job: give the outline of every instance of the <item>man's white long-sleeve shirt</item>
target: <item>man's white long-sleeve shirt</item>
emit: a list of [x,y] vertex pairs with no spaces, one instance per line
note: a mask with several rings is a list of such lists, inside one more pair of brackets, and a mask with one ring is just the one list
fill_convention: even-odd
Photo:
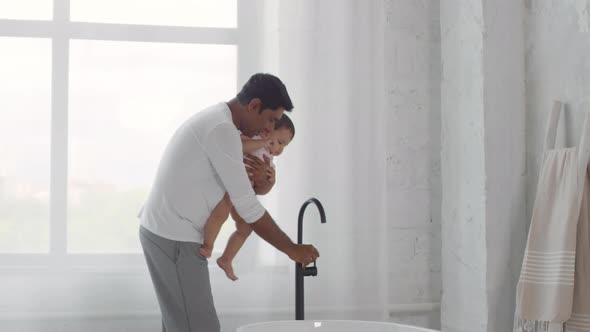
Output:
[[231,111],[226,103],[219,103],[192,116],[177,130],[166,148],[159,166],[156,177],[147,200],[139,214],[141,224],[153,233],[171,240],[203,243],[203,228],[211,212],[227,192],[233,205],[240,216],[248,223],[252,223],[261,218],[265,210],[256,197],[247,175],[243,161],[242,145],[239,133],[232,121]]

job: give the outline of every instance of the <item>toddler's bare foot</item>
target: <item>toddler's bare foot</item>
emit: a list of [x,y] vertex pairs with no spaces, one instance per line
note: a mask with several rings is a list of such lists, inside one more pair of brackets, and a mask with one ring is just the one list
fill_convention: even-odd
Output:
[[234,281],[238,280],[238,277],[234,274],[232,265],[230,264],[232,263],[227,262],[220,257],[220,258],[217,259],[217,263],[220,268],[225,272],[227,277],[231,280]]
[[208,258],[210,258],[212,254],[212,249],[213,248],[202,245],[199,249],[199,253],[205,257]]

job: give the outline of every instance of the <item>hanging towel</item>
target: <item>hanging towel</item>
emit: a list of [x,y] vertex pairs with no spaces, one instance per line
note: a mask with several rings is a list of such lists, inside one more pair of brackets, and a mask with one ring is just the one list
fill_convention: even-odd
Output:
[[566,323],[566,332],[590,332],[590,175],[587,171],[580,213],[577,228],[576,255],[573,307],[571,317]]
[[576,236],[582,198],[590,149],[588,130],[588,119],[587,115],[579,147],[555,149],[555,139],[562,106],[561,102],[555,102],[549,121],[545,139],[543,160],[538,183],[537,191],[523,264],[517,288],[516,303],[515,332],[564,332],[564,322],[571,318],[574,295],[576,251]]

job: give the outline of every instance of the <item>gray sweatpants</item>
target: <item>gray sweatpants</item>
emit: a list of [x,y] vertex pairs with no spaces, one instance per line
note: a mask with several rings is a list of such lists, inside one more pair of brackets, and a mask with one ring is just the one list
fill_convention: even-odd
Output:
[[162,314],[162,332],[220,332],[220,326],[213,302],[207,260],[198,253],[199,243],[174,241],[161,237],[140,226],[140,239]]

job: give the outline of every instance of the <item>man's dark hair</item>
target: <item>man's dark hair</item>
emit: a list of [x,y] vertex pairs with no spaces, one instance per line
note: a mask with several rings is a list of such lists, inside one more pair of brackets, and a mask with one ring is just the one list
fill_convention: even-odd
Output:
[[274,130],[275,129],[276,130],[281,128],[285,128],[291,131],[292,135],[291,141],[294,138],[295,134],[295,130],[294,125],[292,121],[287,115],[288,114],[283,114],[281,118],[275,124]]
[[287,91],[286,87],[279,78],[271,74],[257,73],[250,77],[241,90],[237,95],[238,101],[243,105],[247,105],[253,98],[259,98],[261,102],[260,112],[266,109],[276,110],[281,107],[290,112],[293,108],[293,105]]

